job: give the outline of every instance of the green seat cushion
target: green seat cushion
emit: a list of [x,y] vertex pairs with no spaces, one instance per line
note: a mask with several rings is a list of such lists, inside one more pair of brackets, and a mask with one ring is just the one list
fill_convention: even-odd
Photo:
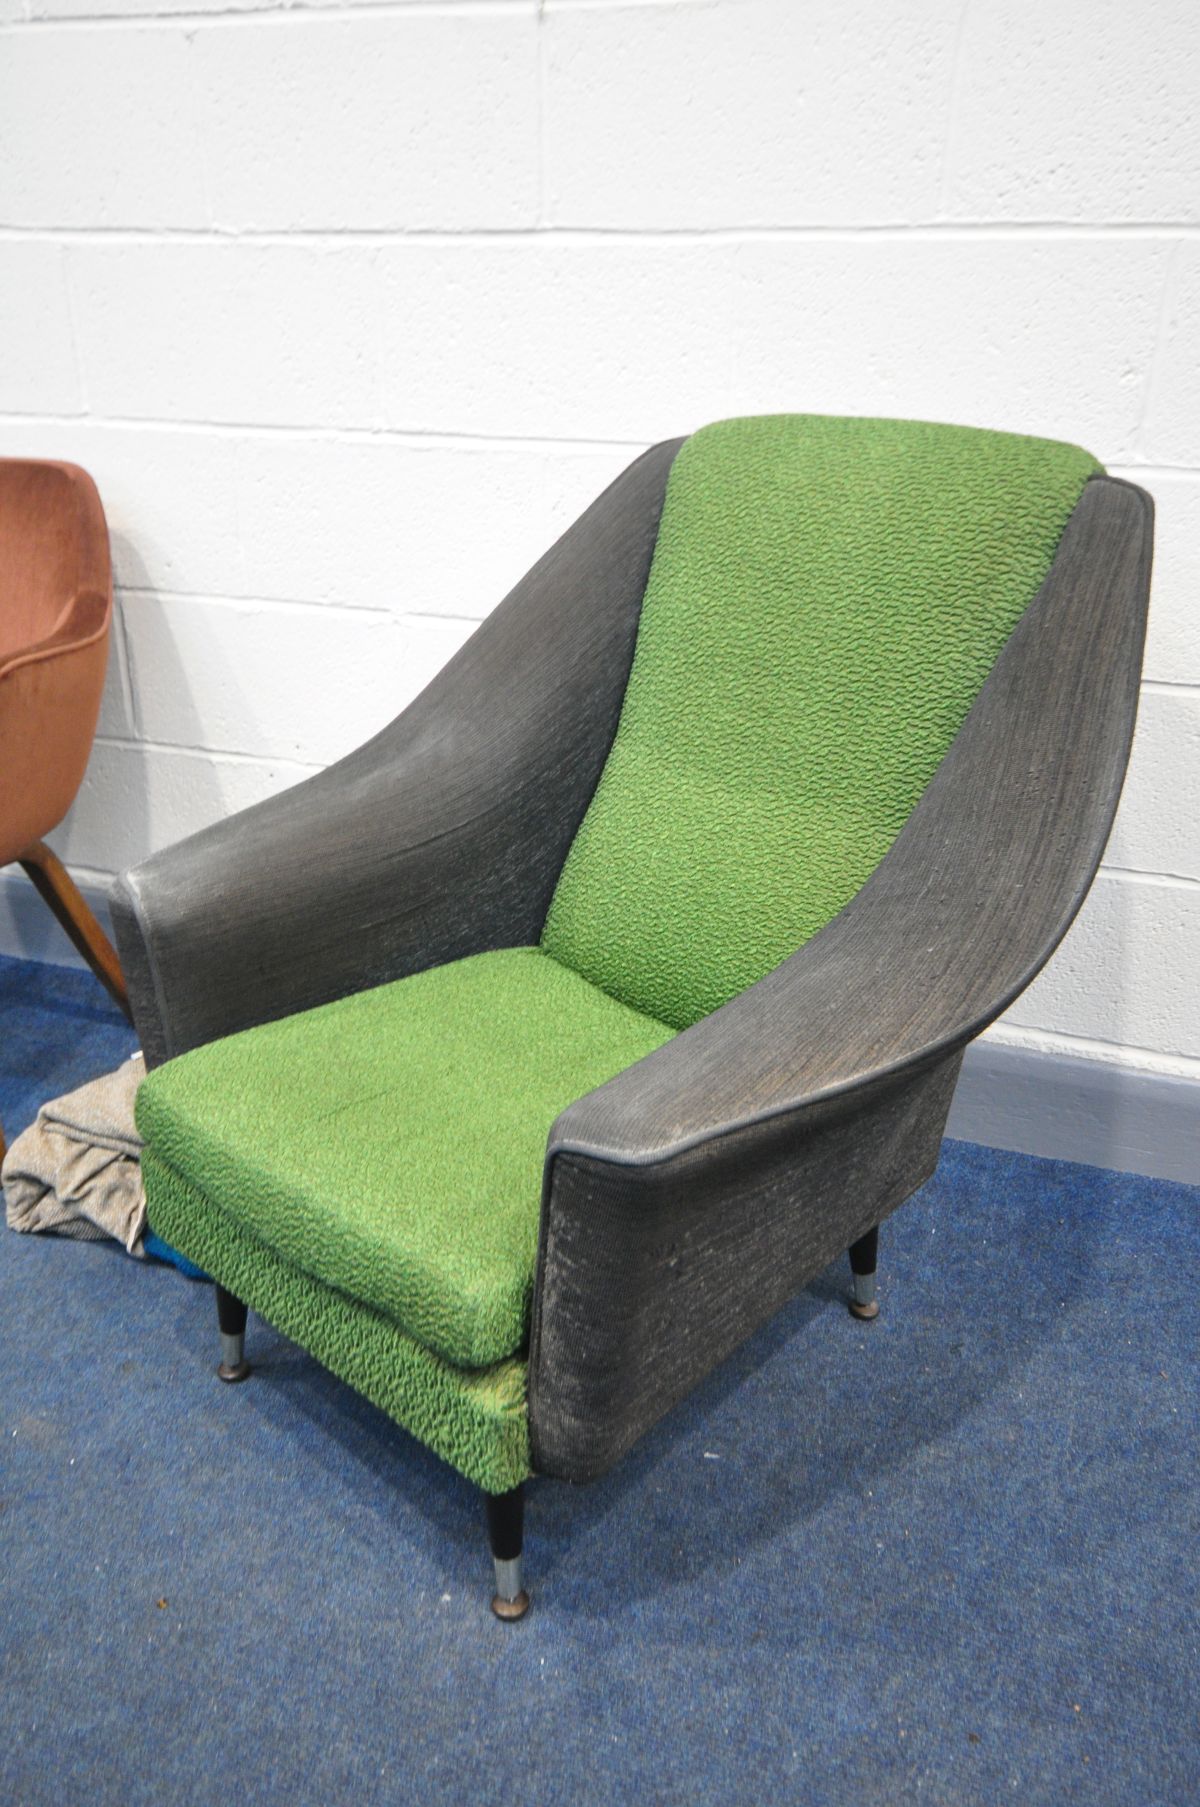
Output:
[[143,1159],[149,1218],[172,1245],[183,1249],[215,1279],[476,1484],[493,1493],[506,1492],[531,1473],[527,1402],[527,1364],[514,1356],[479,1370],[454,1366],[416,1342],[387,1317],[295,1267],[213,1206],[200,1191],[145,1149]]
[[704,429],[685,442],[672,466],[622,714],[601,780],[565,863],[542,936],[545,950],[620,1000],[677,1029],[696,1021],[766,974],[831,920],[862,887],[919,800],[1010,633],[1048,571],[1062,530],[1097,462],[1077,447],[1014,435],[904,421],[780,416],[727,421]]
[[[527,1341],[547,1133],[560,1110],[670,1038],[671,1030],[626,1007],[534,948],[476,955],[193,1050],[150,1073],[138,1094],[137,1125],[154,1157],[285,1262],[388,1319],[426,1349],[464,1368],[482,1368],[516,1354]],[[187,1238],[155,1223],[155,1229],[190,1253]]]

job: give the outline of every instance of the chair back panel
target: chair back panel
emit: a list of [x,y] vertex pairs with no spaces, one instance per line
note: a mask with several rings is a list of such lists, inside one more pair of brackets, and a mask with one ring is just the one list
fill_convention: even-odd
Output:
[[63,463],[0,458],[0,867],[17,857],[61,822],[82,781],[94,734],[104,681],[112,603],[112,586],[107,526],[95,484],[81,468]]
[[109,588],[108,546],[102,513],[91,482],[73,468],[52,462],[0,459],[0,662],[45,640],[82,590],[94,590],[105,596]]
[[542,935],[546,951],[626,1003],[679,1029],[696,1021],[762,977],[838,915],[887,852],[944,756],[1010,633],[1045,578],[1067,519],[1098,463],[1074,445],[924,422],[779,415],[717,423],[686,441],[672,467],[619,726],[598,787],[565,862]]

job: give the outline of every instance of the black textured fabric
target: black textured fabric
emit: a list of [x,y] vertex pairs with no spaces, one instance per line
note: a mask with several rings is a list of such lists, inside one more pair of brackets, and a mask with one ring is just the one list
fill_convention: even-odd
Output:
[[625,1166],[568,1152],[557,1156],[541,1261],[538,1305],[530,1357],[531,1454],[536,1471],[583,1482],[603,1473],[664,1413],[814,1275],[915,1191],[934,1170],[962,1054],[957,1050],[923,1073],[865,1088],[848,1111],[837,1099],[810,1107],[801,1126],[781,1115],[694,1145],[672,1159]]
[[670,466],[682,439],[655,446],[631,465],[525,577],[412,705],[378,736],[328,770],[149,859],[117,883],[112,916],[139,1033],[150,1065],[203,1042],[476,952],[537,941],[561,867],[615,735]]
[[[562,1113],[549,1138],[530,1360],[530,1413],[535,1466],[568,1479],[595,1476],[834,1252],[865,1232],[923,1180],[936,1154],[962,1047],[1018,995],[1053,951],[1086,894],[1112,824],[1134,725],[1149,578],[1153,505],[1135,487],[1104,478],[1091,480],[1069,522],[1049,577],[1016,629],[918,807],[871,879],[835,921],[761,982]],[[852,1187],[822,1172],[822,1157],[855,1173]]]

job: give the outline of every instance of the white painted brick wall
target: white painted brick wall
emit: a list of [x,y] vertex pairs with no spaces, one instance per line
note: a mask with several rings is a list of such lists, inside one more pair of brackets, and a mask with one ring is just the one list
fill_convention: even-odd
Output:
[[545,20],[545,178],[549,221],[560,224],[666,229],[896,222],[930,217],[937,202],[959,0],[891,8],[877,0],[806,6],[798,0],[744,0],[681,11],[671,6],[548,7]]
[[14,31],[7,36],[0,62],[0,218],[11,226],[202,228],[207,220],[202,159],[193,102],[190,46],[183,32],[155,29],[133,32],[126,30]]
[[794,409],[910,414],[1078,439],[1157,497],[1160,530],[1144,704],[1125,800],[1100,882],[1054,963],[995,1031],[1000,1038],[1200,1076],[1200,7],[1186,0],[473,0],[0,0],[0,452],[77,458],[97,476],[111,525],[120,612],[97,744],[85,787],[55,843],[88,881],[295,780],[356,744],[405,704],[562,528],[644,444],[729,413]]
[[193,54],[200,125],[214,224],[234,230],[437,230],[532,227],[538,218],[537,21],[531,10],[498,10],[483,16],[461,10],[405,16],[323,16],[300,22],[278,17],[223,26],[197,34]]

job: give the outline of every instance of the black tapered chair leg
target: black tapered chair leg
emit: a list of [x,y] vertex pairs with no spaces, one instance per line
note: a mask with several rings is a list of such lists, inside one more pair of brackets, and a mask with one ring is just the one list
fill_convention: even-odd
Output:
[[489,1542],[495,1570],[495,1592],[491,1605],[496,1618],[506,1621],[515,1621],[524,1617],[529,1607],[529,1596],[523,1585],[523,1561],[524,1487],[520,1484],[504,1494],[486,1494],[485,1499]]
[[218,1284],[215,1288],[220,1339],[221,1359],[217,1369],[218,1376],[223,1382],[235,1383],[244,1380],[251,1372],[244,1355],[244,1341],[247,1318],[247,1306]]
[[850,1246],[849,1255],[853,1279],[853,1291],[849,1306],[853,1315],[865,1322],[878,1317],[879,1308],[876,1293],[876,1276],[878,1245],[878,1225]]

